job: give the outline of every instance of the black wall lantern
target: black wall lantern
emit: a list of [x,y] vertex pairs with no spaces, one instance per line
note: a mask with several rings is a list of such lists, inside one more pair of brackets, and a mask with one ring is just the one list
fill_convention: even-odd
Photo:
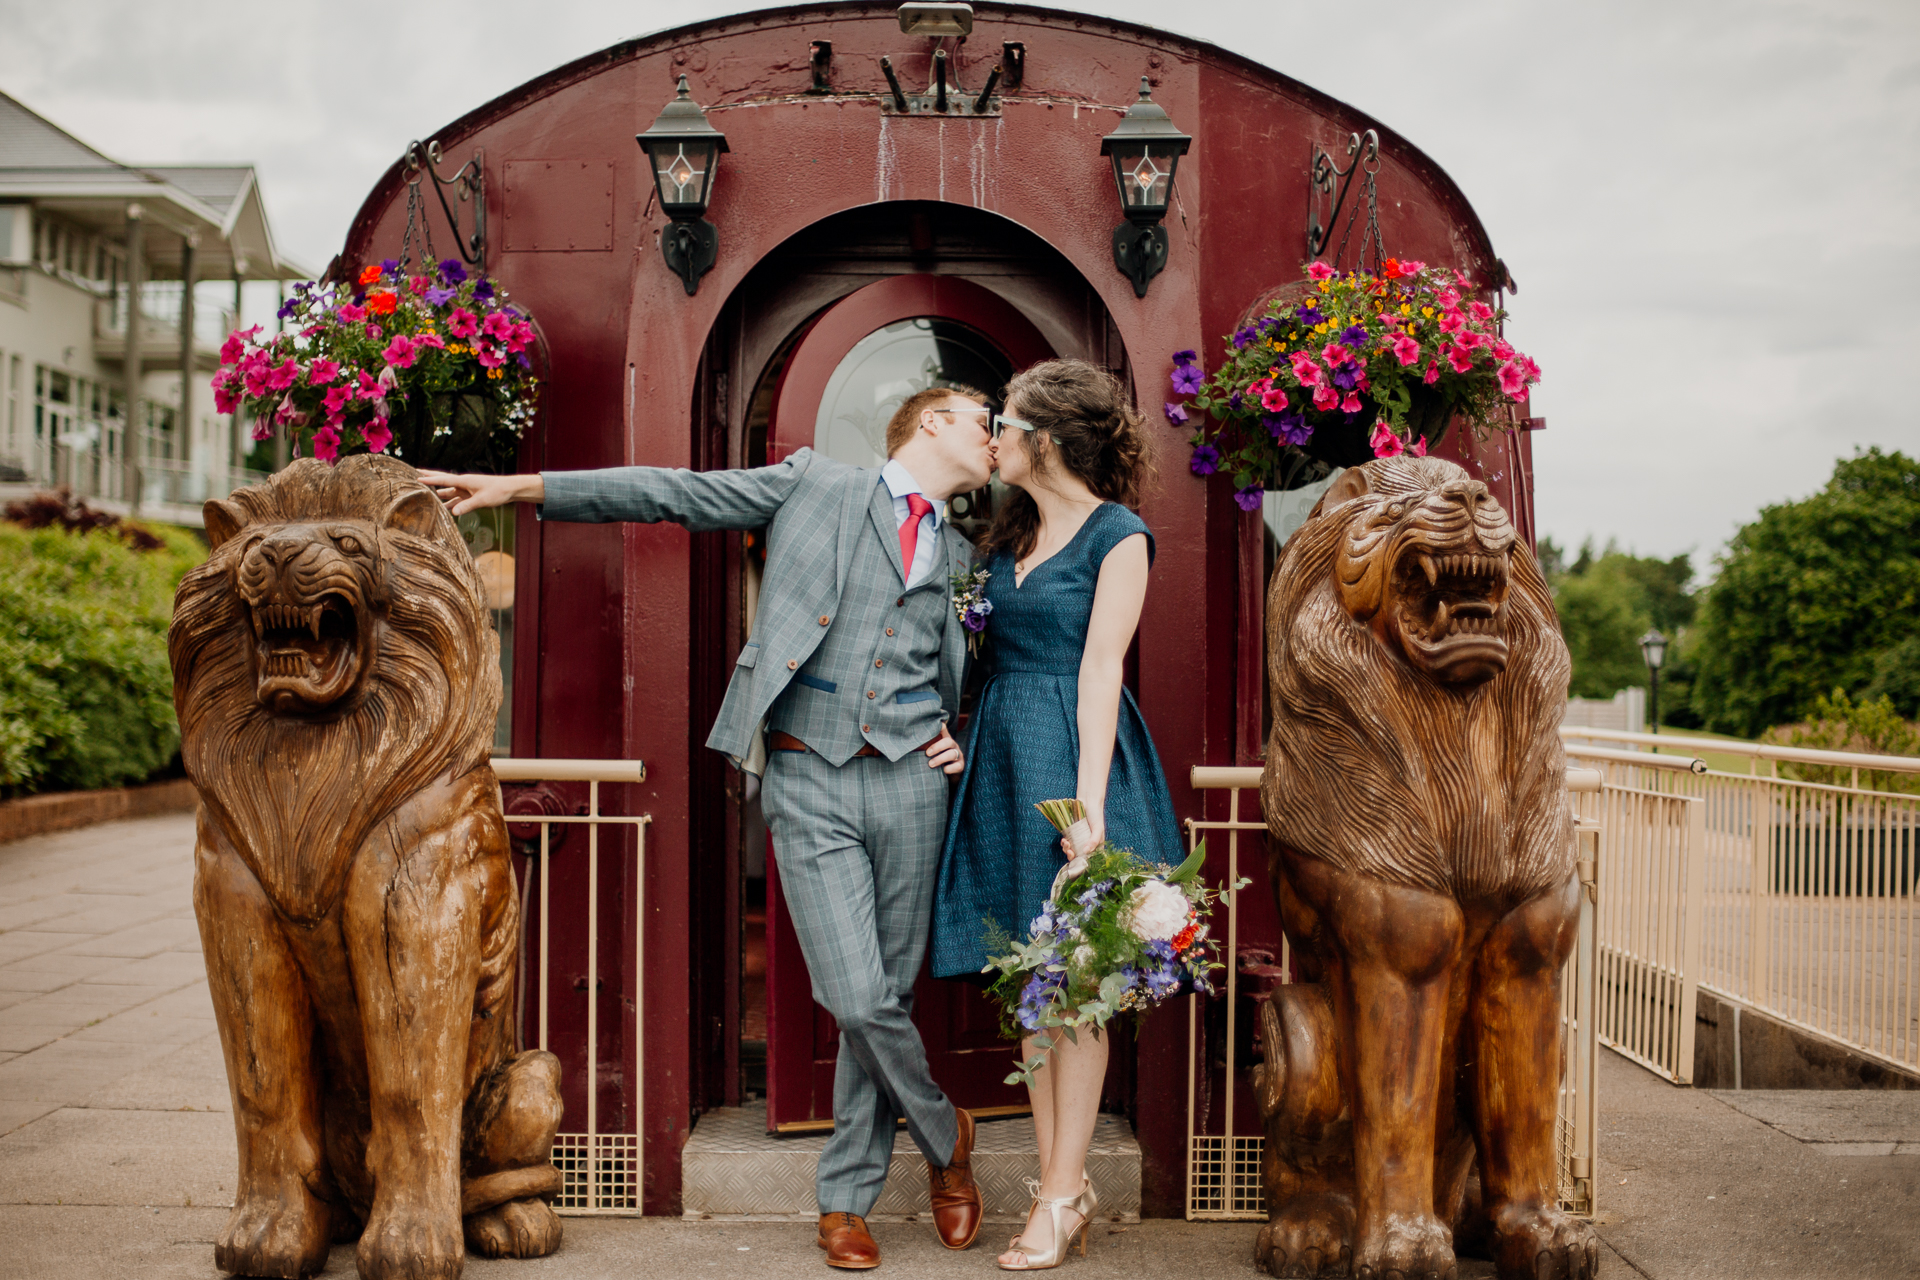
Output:
[[1102,139],[1101,154],[1111,158],[1125,221],[1113,232],[1113,254],[1116,267],[1133,282],[1137,298],[1145,296],[1149,281],[1162,270],[1168,258],[1168,233],[1161,224],[1171,200],[1176,166],[1191,144],[1192,138],[1178,131],[1163,108],[1151,101],[1148,79],[1142,78],[1139,100],[1130,107],[1116,129]]
[[724,134],[712,126],[700,106],[691,100],[686,76],[679,78],[676,98],[667,105],[648,130],[635,138],[649,159],[662,211],[672,220],[662,237],[663,256],[669,268],[682,278],[687,295],[696,294],[700,277],[713,266],[717,258],[718,229],[702,219],[710,201],[718,156],[729,149]]

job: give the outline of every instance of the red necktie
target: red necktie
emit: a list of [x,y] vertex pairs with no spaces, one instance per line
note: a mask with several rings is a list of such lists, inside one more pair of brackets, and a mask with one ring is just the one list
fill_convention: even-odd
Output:
[[921,493],[911,493],[904,496],[909,509],[909,517],[899,528],[899,537],[902,554],[903,582],[910,584],[911,580],[919,530],[923,519],[932,509],[932,504]]

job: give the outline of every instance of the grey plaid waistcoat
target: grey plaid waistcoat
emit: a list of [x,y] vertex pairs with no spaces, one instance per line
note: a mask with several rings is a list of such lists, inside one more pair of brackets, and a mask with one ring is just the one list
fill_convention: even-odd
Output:
[[[752,633],[742,649],[707,745],[742,763],[749,761],[768,710],[826,637],[819,618],[835,616],[854,576],[853,558],[880,482],[879,469],[850,467],[803,448],[781,462],[764,468],[703,472],[647,467],[626,467],[574,472],[543,472],[546,495],[540,518],[573,522],[672,521],[694,531],[766,528],[768,557]],[[937,688],[944,708],[957,708],[968,656],[965,631],[950,607],[944,609]],[[972,547],[947,521],[938,530],[949,568],[965,564]],[[935,572],[931,589],[944,600],[948,595],[947,568]],[[898,559],[897,531],[891,555]]]
[[944,552],[936,555],[931,576],[910,591],[904,590],[898,534],[889,490],[877,481],[854,547],[851,573],[825,637],[768,712],[767,727],[796,736],[835,766],[843,764],[868,742],[894,761],[933,738],[952,709],[943,707],[938,686],[950,571]]

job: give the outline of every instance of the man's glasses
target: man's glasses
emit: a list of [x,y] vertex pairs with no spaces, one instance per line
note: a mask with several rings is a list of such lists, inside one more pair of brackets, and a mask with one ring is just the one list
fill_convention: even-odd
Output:
[[989,427],[990,438],[996,440],[1001,437],[1005,429],[1011,427],[1030,433],[1037,429],[1031,424],[1016,418],[997,413],[992,415]]

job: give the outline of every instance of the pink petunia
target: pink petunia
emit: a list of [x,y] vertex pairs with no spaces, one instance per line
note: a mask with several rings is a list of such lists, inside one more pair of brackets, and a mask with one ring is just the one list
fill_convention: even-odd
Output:
[[1288,398],[1285,389],[1269,386],[1267,390],[1261,394],[1260,399],[1263,408],[1271,412],[1284,412],[1288,406]]
[[238,363],[252,338],[262,330],[259,324],[245,330],[236,330],[229,334],[221,346],[219,357],[219,363],[224,366]]
[[1394,433],[1384,420],[1376,423],[1370,438],[1369,443],[1376,458],[1389,458],[1398,456],[1405,451],[1405,444],[1398,435]]
[[1523,356],[1516,357],[1525,370],[1529,384],[1540,381],[1540,369],[1536,362],[1529,357]]
[[376,322],[368,321],[365,326],[365,330],[368,337],[377,341],[384,336],[384,329]]
[[350,302],[340,305],[337,313],[340,320],[346,323],[358,323],[366,318],[366,308]]
[[1335,408],[1339,402],[1340,392],[1329,386],[1319,386],[1314,390],[1313,401],[1315,408],[1324,411],[1329,411]]
[[503,341],[510,336],[513,330],[513,321],[504,312],[492,312],[486,316],[481,325],[481,331],[490,337]]
[[1271,374],[1254,381],[1248,386],[1246,394],[1258,398],[1263,396],[1273,387],[1273,379]]
[[266,384],[270,390],[285,390],[292,386],[298,375],[299,367],[295,359],[289,358],[282,363],[274,367],[267,376]]
[[1330,279],[1336,274],[1333,268],[1324,263],[1316,261],[1309,266],[1308,274],[1313,281],[1320,281]]
[[250,429],[250,436],[253,441],[258,442],[272,439],[275,433],[271,418],[255,418]]
[[1416,274],[1424,270],[1427,265],[1423,262],[1414,260],[1405,260],[1400,263],[1402,276]]
[[457,338],[469,338],[479,331],[478,317],[472,312],[456,306],[447,318],[447,331]]
[[1492,346],[1493,353],[1496,358],[1502,360],[1510,360],[1515,353],[1511,345],[1503,340],[1495,340]]
[[1322,354],[1329,368],[1336,368],[1352,359],[1352,352],[1342,344],[1336,342],[1327,344],[1323,349]]
[[415,343],[405,335],[396,335],[383,352],[383,357],[389,366],[400,368],[412,367],[415,357]]
[[231,414],[236,412],[240,404],[240,396],[233,391],[229,386],[216,382],[213,387],[216,411],[220,414]]
[[307,415],[300,411],[290,394],[282,397],[273,415],[276,422],[297,426],[305,422]]
[[1314,361],[1309,352],[1297,351],[1290,356],[1294,374],[1301,385],[1308,387],[1317,387],[1323,382],[1324,372]]
[[356,373],[355,390],[358,398],[383,403],[386,389],[375,378],[363,371]]
[[324,406],[329,417],[338,417],[354,398],[353,390],[346,386],[336,386],[327,392],[324,402]]
[[1421,352],[1420,344],[1407,334],[1399,334],[1391,344],[1392,353],[1403,367],[1412,365],[1418,362]]
[[436,333],[430,331],[414,336],[413,340],[416,350],[430,348],[444,350],[446,345],[443,339]]
[[390,366],[382,369],[376,380],[382,397],[397,386],[397,377]]
[[331,465],[335,464],[339,455],[340,440],[338,430],[330,424],[316,431],[312,440],[315,458]]
[[246,394],[250,397],[256,399],[264,398],[268,391],[266,370],[260,369],[253,369],[243,374],[243,384]]
[[508,344],[510,350],[517,353],[525,350],[533,344],[535,337],[534,330],[530,322],[523,320],[515,323]]
[[1416,457],[1426,457],[1428,452],[1425,437],[1417,437],[1407,451],[1412,455]]
[[490,369],[501,367],[505,361],[505,355],[490,345],[476,345],[475,350],[476,359],[482,366]]
[[1456,373],[1464,373],[1469,371],[1473,364],[1473,354],[1471,349],[1457,344],[1447,347],[1446,355],[1452,367]]
[[310,365],[308,371],[308,382],[312,385],[325,385],[333,381],[340,374],[340,365],[333,360],[323,357],[316,357]]
[[1490,321],[1493,317],[1493,310],[1489,305],[1481,301],[1473,301],[1469,309],[1476,320],[1483,322]]
[[1440,375],[1437,362],[1430,362],[1422,377],[1422,382],[1427,385],[1433,385],[1439,381]]
[[431,282],[427,276],[421,275],[415,275],[409,279],[409,290],[416,295],[424,294]]
[[1349,413],[1359,412],[1362,406],[1356,391],[1348,391],[1340,402],[1340,408],[1342,412]]
[[1461,295],[1457,289],[1449,287],[1436,294],[1436,301],[1443,310],[1452,310],[1457,308],[1461,300]]
[[376,416],[361,428],[361,435],[372,453],[383,453],[392,440],[392,433],[388,426],[388,419]]
[[1439,330],[1446,334],[1454,334],[1462,330],[1465,324],[1464,318],[1456,311],[1449,311],[1442,314],[1437,323]]
[[1497,372],[1500,387],[1503,393],[1512,399],[1519,400],[1526,396],[1526,379],[1524,371],[1514,362],[1509,361],[1500,365]]

